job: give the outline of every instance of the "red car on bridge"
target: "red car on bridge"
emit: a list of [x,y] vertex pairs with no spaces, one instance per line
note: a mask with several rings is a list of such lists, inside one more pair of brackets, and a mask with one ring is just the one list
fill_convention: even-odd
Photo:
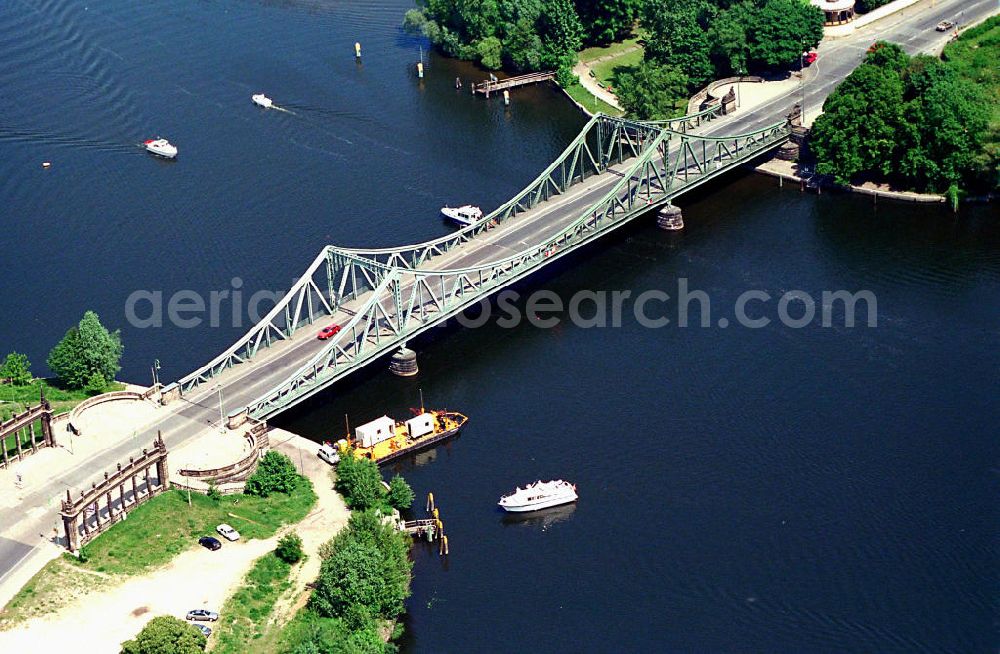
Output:
[[317,337],[320,340],[324,340],[328,339],[338,333],[341,329],[341,325],[337,324],[332,324],[320,330]]

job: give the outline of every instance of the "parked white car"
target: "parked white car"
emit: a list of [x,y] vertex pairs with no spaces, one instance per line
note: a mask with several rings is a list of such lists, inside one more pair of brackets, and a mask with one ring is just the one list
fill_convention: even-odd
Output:
[[324,444],[319,447],[318,454],[319,458],[331,465],[335,465],[339,462],[340,458],[339,454],[336,448],[328,444]]
[[230,541],[235,541],[239,540],[240,536],[239,532],[229,525],[227,524],[221,524],[217,526],[216,531],[222,536]]

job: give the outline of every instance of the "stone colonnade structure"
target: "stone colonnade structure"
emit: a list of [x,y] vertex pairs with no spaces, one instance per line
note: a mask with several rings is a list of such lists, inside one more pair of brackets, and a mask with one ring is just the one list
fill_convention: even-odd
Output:
[[[52,447],[56,446],[52,425],[52,411],[51,406],[44,396],[44,392],[40,392],[40,405],[28,409],[21,415],[14,414],[9,420],[0,424],[0,449],[2,453],[0,460],[0,467],[6,467],[10,465],[11,460],[20,461],[25,454],[37,452],[38,447]],[[8,439],[12,434],[16,443],[16,452],[12,453],[8,452]],[[40,421],[42,438],[40,442],[36,439],[35,424]],[[23,442],[25,434],[29,435],[30,452],[24,450],[25,445]]]
[[824,26],[830,26],[841,25],[853,21],[855,17],[855,0],[812,0],[812,4],[822,10],[824,14]]
[[[159,432],[151,450],[144,448],[138,459],[130,456],[127,465],[117,464],[117,469],[110,474],[105,472],[103,481],[92,484],[91,489],[81,491],[78,499],[74,500],[68,488],[61,504],[61,515],[64,525],[67,548],[72,552],[78,552],[80,547],[114,524],[126,518],[128,511],[168,488],[169,484],[168,452]],[[156,470],[156,483],[152,483],[150,471],[154,466]],[[102,502],[107,514],[102,517]],[[118,496],[116,509],[114,493]],[[126,484],[130,485],[130,495],[126,488]]]

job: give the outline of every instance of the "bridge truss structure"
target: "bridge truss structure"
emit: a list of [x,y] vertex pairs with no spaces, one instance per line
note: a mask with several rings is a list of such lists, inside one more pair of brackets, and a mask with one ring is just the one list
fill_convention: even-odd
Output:
[[[442,237],[414,245],[373,249],[325,246],[298,280],[270,312],[225,352],[177,382],[185,394],[231,368],[250,364],[264,348],[292,337],[298,330],[335,315],[348,315],[340,330],[286,378],[245,407],[252,418],[265,419],[301,401],[487,297],[611,231],[785,142],[791,133],[784,121],[735,136],[713,137],[692,133],[693,129],[717,116],[718,107],[671,121],[641,122],[599,114],[594,116],[554,162],[514,197],[475,223]],[[513,221],[534,220],[539,213],[529,214],[596,176],[603,178],[602,194],[531,246],[507,257],[484,257],[473,264],[457,265],[458,256]]]

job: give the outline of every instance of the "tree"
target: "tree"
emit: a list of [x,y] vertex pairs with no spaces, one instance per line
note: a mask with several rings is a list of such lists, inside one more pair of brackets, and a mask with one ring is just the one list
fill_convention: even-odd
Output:
[[207,639],[198,629],[182,620],[171,616],[160,616],[152,619],[134,639],[126,641],[122,644],[121,654],[199,654],[205,650]]
[[287,563],[294,564],[301,560],[304,554],[302,544],[302,539],[296,533],[292,532],[281,538],[275,551],[276,556]]
[[763,68],[772,68],[789,66],[797,63],[802,52],[816,46],[823,37],[823,27],[824,15],[820,9],[802,0],[767,0],[757,11],[746,13],[753,18],[747,33],[752,36],[749,52],[750,65]]
[[392,619],[401,614],[408,589],[411,564],[408,557],[409,543],[406,535],[385,524],[375,511],[353,513],[347,527],[329,544],[321,549],[322,562],[320,574],[310,604],[321,616],[342,618],[352,629],[362,629],[377,618]]
[[516,22],[504,44],[504,58],[515,71],[532,71],[541,69],[542,53],[542,42],[535,29],[534,21],[525,17]]
[[49,367],[65,385],[71,388],[83,388],[96,372],[106,381],[113,380],[119,371],[123,347],[119,331],[109,332],[100,322],[98,315],[92,311],[87,311],[76,328],[71,328],[49,354],[47,362]]
[[575,6],[581,22],[585,27],[585,42],[592,45],[607,45],[626,36],[631,32],[636,17],[638,0],[575,0]]
[[300,478],[291,459],[287,456],[271,449],[262,457],[253,475],[247,480],[244,491],[245,494],[266,497],[275,492],[290,493],[296,488]]
[[659,64],[652,61],[644,60],[634,69],[618,72],[616,91],[619,100],[630,115],[643,120],[665,119],[678,115],[677,104],[686,101],[687,95],[688,79],[677,67]]
[[898,144],[900,117],[903,105],[903,82],[894,70],[863,64],[848,76],[824,104],[824,113],[815,121],[810,136],[810,148],[817,158],[817,173],[833,175],[837,183],[846,184],[863,172],[873,172],[883,175],[891,174]]
[[382,483],[382,478],[377,465],[372,460],[365,458],[357,458],[351,450],[342,455],[337,465],[337,478],[336,489],[343,494],[348,505],[353,509],[362,511],[382,506],[386,493]]
[[16,352],[11,352],[6,356],[0,369],[0,380],[9,380],[11,384],[18,386],[23,386],[29,384],[32,380],[30,369],[31,364],[26,355]]
[[90,374],[84,387],[84,390],[91,395],[96,395],[104,392],[105,388],[107,387],[107,383],[101,373],[95,371]]
[[659,64],[673,66],[686,74],[690,88],[699,86],[714,77],[715,71],[711,61],[711,44],[708,37],[707,28],[715,9],[704,0],[682,0],[673,3],[651,2],[647,4],[643,23],[650,32],[645,51],[645,57]]
[[576,54],[582,44],[583,27],[571,0],[545,0],[536,26],[542,42],[542,53],[541,62],[543,67],[557,69],[572,68],[576,60]]
[[499,69],[501,65],[502,44],[496,36],[491,36],[478,41],[475,45],[479,60],[482,66],[488,69]]
[[399,510],[406,510],[410,508],[414,499],[414,492],[407,482],[401,476],[397,475],[389,481],[388,501],[391,506]]

